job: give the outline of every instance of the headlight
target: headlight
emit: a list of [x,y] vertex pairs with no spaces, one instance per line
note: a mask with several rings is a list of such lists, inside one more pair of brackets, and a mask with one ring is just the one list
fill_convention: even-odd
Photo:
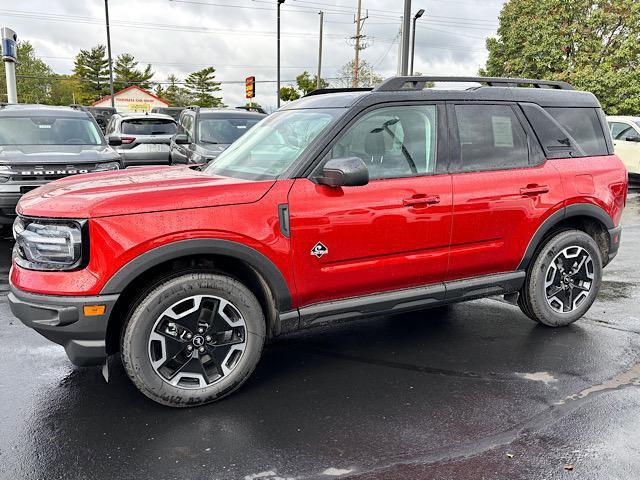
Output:
[[28,219],[19,217],[14,221],[13,230],[15,241],[13,256],[17,265],[24,268],[36,270],[70,270],[78,267],[82,261],[82,224],[78,221],[67,221],[53,222],[36,219]]
[[4,165],[0,165],[0,183],[3,183],[7,182],[10,178],[10,172],[11,170],[9,166]]
[[116,170],[120,169],[120,165],[119,162],[105,162],[107,163],[98,164],[93,171],[96,172],[103,171]]

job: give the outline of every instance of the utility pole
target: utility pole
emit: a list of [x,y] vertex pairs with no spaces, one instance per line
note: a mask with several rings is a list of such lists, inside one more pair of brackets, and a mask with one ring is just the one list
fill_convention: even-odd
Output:
[[108,55],[109,77],[110,95],[111,107],[114,108],[115,107],[114,100],[113,71],[113,66],[111,48],[110,30],[109,21],[108,0],[105,0],[105,14],[106,22],[107,44]]
[[411,16],[411,0],[404,0],[403,28],[402,37],[402,52],[401,75],[405,77],[408,73],[409,47],[410,38]]
[[365,17],[362,17],[361,8],[361,4],[362,0],[357,0],[357,14],[356,18],[354,22],[356,25],[356,34],[353,38],[355,47],[355,56],[353,70],[353,79],[352,84],[353,88],[358,87],[359,67],[359,50],[366,48],[361,45],[361,41],[364,36],[361,33],[362,27],[365,21],[368,17],[368,13]]
[[324,15],[323,11],[319,11],[320,18],[319,31],[319,39],[318,62],[318,69],[317,74],[316,89],[321,89],[321,72],[322,58],[323,36],[323,15]]
[[401,21],[398,34],[398,42],[397,65],[397,70],[396,75],[400,76],[402,71],[402,46],[403,48],[402,41],[403,23],[401,18]]
[[425,13],[425,9],[419,9],[416,13],[413,18],[412,32],[411,49],[411,54],[410,73],[413,77],[414,71],[414,67],[415,47],[416,25],[417,20]]
[[280,73],[280,6],[286,0],[277,0],[277,108],[280,108],[280,84],[281,80]]

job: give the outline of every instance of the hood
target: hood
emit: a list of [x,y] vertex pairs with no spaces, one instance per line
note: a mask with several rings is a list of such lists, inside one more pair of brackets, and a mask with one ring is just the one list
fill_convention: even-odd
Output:
[[26,164],[30,163],[37,164],[53,164],[92,163],[119,160],[117,152],[107,145],[0,145],[0,164]]
[[225,177],[212,176],[185,166],[176,167],[149,167],[80,175],[60,179],[33,190],[22,197],[17,207],[17,211],[20,215],[59,218],[90,218],[161,211],[250,203],[257,201],[266,193],[275,182],[271,180],[258,182]]

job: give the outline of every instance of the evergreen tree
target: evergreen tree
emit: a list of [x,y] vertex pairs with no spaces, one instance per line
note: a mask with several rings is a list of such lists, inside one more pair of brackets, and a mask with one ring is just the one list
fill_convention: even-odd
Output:
[[89,103],[99,99],[109,94],[109,79],[108,60],[106,56],[106,49],[104,45],[99,45],[88,50],[81,50],[75,57],[73,74],[80,81],[82,86],[80,98],[77,99],[78,103]]
[[208,67],[192,73],[186,78],[185,83],[186,88],[192,98],[195,105],[207,107],[223,107],[222,98],[214,96],[214,93],[220,91],[220,82],[215,82],[215,67]]
[[114,88],[116,91],[121,90],[132,85],[136,85],[141,88],[146,90],[150,89],[151,85],[149,81],[153,77],[154,73],[151,68],[151,65],[148,65],[142,70],[138,68],[138,64],[133,55],[125,53],[117,56],[114,67]]

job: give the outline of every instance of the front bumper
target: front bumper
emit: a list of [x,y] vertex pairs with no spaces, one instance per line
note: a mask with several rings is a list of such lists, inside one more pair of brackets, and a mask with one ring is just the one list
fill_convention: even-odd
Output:
[[[23,291],[11,285],[11,290],[8,296],[9,305],[13,314],[27,326],[35,330],[48,339],[64,347],[68,357],[72,363],[78,366],[98,365],[105,362],[106,355],[106,335],[108,320],[119,295],[75,296],[59,296],[35,294]],[[83,309],[84,305],[106,305],[104,315],[86,316]]]

